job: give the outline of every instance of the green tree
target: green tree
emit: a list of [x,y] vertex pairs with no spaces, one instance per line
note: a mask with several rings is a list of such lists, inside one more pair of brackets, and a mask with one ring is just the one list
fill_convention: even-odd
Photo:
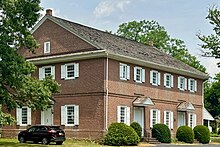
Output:
[[48,77],[44,80],[39,80],[30,76],[34,72],[36,68],[33,64],[27,61],[18,53],[20,48],[24,48],[34,52],[34,49],[38,47],[37,43],[34,39],[30,31],[33,26],[39,18],[39,12],[41,9],[40,5],[40,0],[0,0],[0,124],[10,124],[14,122],[14,118],[10,115],[10,111],[18,107],[27,106],[35,110],[40,109],[42,110],[48,107],[52,104],[54,100],[52,94],[58,91],[59,85],[50,77]]
[[[219,58],[220,58],[220,11],[218,7],[214,6],[215,7],[209,8],[208,14],[209,15],[205,18],[208,19],[210,23],[213,27],[213,28],[214,33],[207,36],[199,34],[197,35],[198,37],[203,43],[201,46],[203,49],[204,56]],[[220,63],[218,63],[218,64],[220,68]]]
[[204,87],[204,103],[207,110],[211,113],[213,117],[220,116],[220,89],[219,91],[220,85],[220,73],[219,73],[214,77],[214,81],[212,82],[209,81],[205,82]]
[[160,26],[158,22],[154,21],[148,21],[144,20],[142,21],[138,21],[140,22],[134,21],[130,22],[119,25],[118,29],[116,34],[123,37],[148,45],[152,45],[157,48],[160,49],[166,53],[187,64],[203,72],[206,72],[206,68],[202,65],[200,63],[195,56],[191,55],[188,51],[185,44],[182,40],[174,38],[173,37],[172,39],[163,26]]

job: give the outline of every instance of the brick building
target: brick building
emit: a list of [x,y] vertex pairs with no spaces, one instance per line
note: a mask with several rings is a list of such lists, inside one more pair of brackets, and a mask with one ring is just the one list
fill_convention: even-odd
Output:
[[20,51],[27,60],[34,63],[39,69],[32,75],[41,79],[48,75],[52,75],[57,82],[61,84],[60,93],[54,95],[55,99],[54,105],[49,109],[42,111],[32,111],[27,106],[13,111],[13,115],[17,118],[17,124],[13,126],[8,126],[3,128],[3,136],[11,136],[21,130],[35,124],[49,124],[60,125],[65,129],[67,137],[88,138],[96,138],[101,137],[111,123],[118,122],[129,124],[134,121],[139,122],[142,127],[142,136],[148,136],[152,127],[155,123],[165,123],[171,130],[173,135],[176,131],[178,126],[187,125],[193,128],[195,125],[202,124],[203,100],[203,81],[207,79],[207,75],[179,61],[157,49],[151,46],[148,46],[92,28],[53,16],[51,10],[47,10],[47,14],[39,21],[33,29],[33,35],[40,45],[35,55],[25,50]]

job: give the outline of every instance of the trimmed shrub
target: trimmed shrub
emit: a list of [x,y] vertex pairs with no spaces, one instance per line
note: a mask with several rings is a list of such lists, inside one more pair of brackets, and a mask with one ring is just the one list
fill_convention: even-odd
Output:
[[177,137],[178,141],[180,141],[188,143],[193,143],[194,139],[194,133],[192,129],[193,128],[191,128],[187,126],[180,126],[177,130],[176,135],[176,139]]
[[171,134],[170,130],[167,125],[163,124],[155,124],[152,129],[152,137],[156,138],[157,140],[163,143],[170,143],[171,141]]
[[125,124],[121,123],[112,123],[108,129],[108,131],[104,138],[104,144],[107,145],[119,146],[128,145],[137,145],[139,143],[140,139],[136,132],[135,132],[133,128]]
[[201,143],[206,144],[210,142],[210,132],[208,128],[209,127],[207,127],[203,125],[196,125],[198,126],[194,127],[193,132],[194,130],[195,139],[196,139]]
[[141,140],[142,134],[142,129],[139,123],[135,122],[132,122],[130,126],[133,128]]

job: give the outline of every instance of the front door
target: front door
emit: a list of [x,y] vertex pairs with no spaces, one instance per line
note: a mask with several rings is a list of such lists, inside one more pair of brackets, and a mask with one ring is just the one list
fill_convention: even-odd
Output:
[[187,125],[186,124],[186,115],[185,114],[187,113],[183,112],[178,112],[178,127],[183,126]]
[[53,119],[52,108],[48,108],[47,110],[41,111],[41,124],[44,125],[53,125]]
[[144,136],[144,108],[142,107],[134,107],[134,122],[138,122],[142,128],[142,136]]

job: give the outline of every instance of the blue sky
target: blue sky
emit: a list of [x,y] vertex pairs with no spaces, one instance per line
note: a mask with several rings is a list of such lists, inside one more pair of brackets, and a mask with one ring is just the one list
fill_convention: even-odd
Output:
[[[144,20],[156,20],[161,25],[165,27],[167,31],[172,37],[180,39],[185,42],[190,53],[198,57],[202,64],[206,66],[207,69],[211,76],[220,71],[220,67],[218,69],[216,63],[220,61],[212,58],[207,58],[201,57],[201,53],[200,48],[198,44],[202,44],[196,36],[199,32],[206,35],[212,33],[212,27],[209,23],[205,18],[208,13],[208,8],[214,5],[218,5],[220,7],[220,0],[61,0],[41,0],[41,6],[45,9],[49,8],[53,9],[53,15],[60,17],[79,23],[96,28],[102,30],[111,30],[115,32],[120,24],[124,22]],[[46,14],[43,11],[42,14]]]

